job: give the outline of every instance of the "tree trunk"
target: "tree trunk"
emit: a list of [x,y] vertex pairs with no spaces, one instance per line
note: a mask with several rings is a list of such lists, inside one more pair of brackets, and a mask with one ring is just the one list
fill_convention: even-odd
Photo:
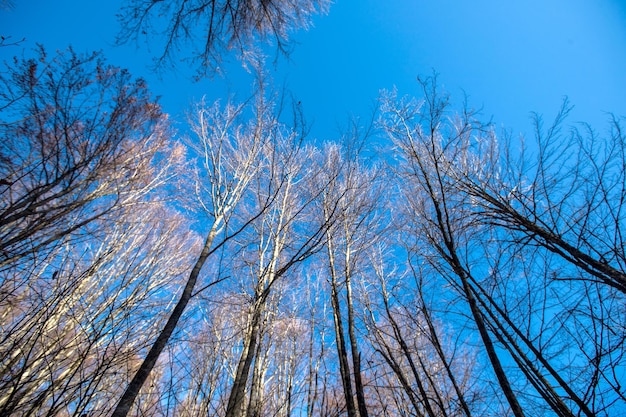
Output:
[[189,276],[180,299],[179,300],[165,325],[141,365],[134,377],[126,389],[114,411],[111,417],[126,417],[136,398],[139,392],[149,375],[164,348],[168,342],[193,294],[193,290],[201,270],[211,252],[212,243],[218,231],[219,224],[222,220],[218,218],[215,221],[206,239],[202,250]]
[[327,233],[328,237],[327,244],[329,259],[331,278],[331,301],[335,326],[336,342],[339,360],[341,378],[343,387],[346,404],[346,409],[349,417],[355,417],[357,416],[352,389],[350,374],[350,370],[345,340],[344,333],[343,324],[338,293],[338,286],[336,274],[335,262],[332,240],[328,231]]
[[[478,329],[486,351],[493,368],[494,372],[515,417],[524,417],[523,411],[514,393],[495,350],[495,347],[490,337],[485,323],[474,296],[468,279],[463,270],[457,272],[461,280],[464,293],[470,307],[471,312]],[[455,259],[457,255],[453,255]]]
[[242,417],[244,412],[244,404],[245,392],[252,362],[254,360],[260,327],[262,307],[258,303],[254,305],[249,327],[245,337],[243,350],[238,364],[233,384],[227,406],[225,417]]
[[346,294],[347,302],[348,328],[353,366],[353,370],[355,382],[355,387],[359,417],[368,417],[368,413],[365,398],[364,390],[361,373],[361,354],[358,349],[355,331],[353,304],[351,282],[350,277],[351,273],[346,266]]
[[439,340],[430,312],[426,306],[421,287],[420,286],[419,293],[421,304],[421,311],[425,318],[432,343],[443,365],[449,379],[452,384],[462,409],[464,413],[467,417],[471,417],[471,412],[465,398],[464,394],[459,386],[453,371],[452,370],[442,346]]

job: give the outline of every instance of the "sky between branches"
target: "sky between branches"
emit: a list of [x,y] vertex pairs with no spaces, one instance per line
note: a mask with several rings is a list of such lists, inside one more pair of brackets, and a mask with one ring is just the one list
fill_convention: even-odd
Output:
[[[550,120],[566,95],[575,107],[570,122],[584,121],[601,130],[609,112],[626,117],[626,2],[619,0],[531,0],[523,2],[440,0],[336,0],[328,14],[316,17],[312,29],[293,33],[294,48],[289,60],[280,57],[276,65],[269,59],[267,69],[277,87],[284,86],[302,106],[315,138],[322,140],[333,139],[351,116],[369,117],[380,90],[396,86],[401,94],[419,95],[415,77],[438,72],[440,82],[458,103],[466,93],[471,107],[481,107],[484,118],[513,131],[530,132],[530,111],[542,113]],[[160,51],[142,42],[113,46],[119,27],[115,17],[122,1],[92,2],[69,0],[16,0],[12,10],[0,10],[0,34],[13,40],[26,39],[18,45],[0,48],[0,58],[6,62],[16,55],[30,56],[37,42],[51,51],[72,46],[78,53],[102,49],[110,64],[129,69],[134,76],[144,77],[174,121],[183,122],[191,104],[204,96],[211,100],[232,95],[244,99],[249,93],[252,79],[233,58],[224,68],[225,76],[195,82],[191,80],[192,71],[180,64],[175,71],[166,71],[159,77],[150,70],[151,57]]]

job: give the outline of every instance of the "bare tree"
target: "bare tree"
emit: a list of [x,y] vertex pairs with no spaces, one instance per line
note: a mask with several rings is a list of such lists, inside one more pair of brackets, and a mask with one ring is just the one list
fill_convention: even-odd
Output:
[[160,384],[166,387],[164,397],[170,414],[185,416],[208,415],[223,415],[232,383],[232,377],[238,361],[238,347],[245,324],[245,315],[246,297],[234,288],[224,288],[224,292],[217,290],[198,294],[198,299],[195,303],[195,311],[191,311],[178,332],[178,336],[174,335],[168,346],[165,366],[168,377],[161,380]]
[[[229,399],[225,416],[255,416],[260,414],[260,403],[257,396],[261,393],[260,379],[254,377],[255,372],[263,372],[257,367],[261,364],[258,352],[265,326],[268,301],[276,285],[297,266],[318,252],[323,246],[323,237],[334,218],[320,222],[312,213],[325,185],[320,182],[321,170],[320,165],[309,163],[316,160],[315,149],[301,146],[300,138],[296,134],[280,135],[278,131],[272,146],[267,148],[265,176],[259,176],[256,186],[256,199],[250,201],[252,212],[256,212],[258,205],[270,197],[274,203],[258,219],[249,230],[251,234],[243,252],[247,270],[253,271],[247,324],[242,343],[242,350]],[[246,406],[245,396],[251,371],[253,373],[249,393],[248,405]]]
[[58,248],[45,266],[35,268],[28,276],[28,281],[17,294],[0,302],[3,312],[0,322],[2,326],[0,355],[2,362],[0,369],[0,413],[6,416],[18,411],[40,415],[57,415],[63,410],[75,416],[88,412],[104,414],[111,411],[110,399],[118,395],[126,374],[153,336],[155,327],[163,317],[151,312],[160,310],[169,300],[162,298],[186,267],[185,257],[175,254],[190,244],[189,236],[181,230],[182,220],[159,204],[143,204],[140,211],[136,205],[126,210],[123,217],[114,223],[108,222],[102,224],[107,230],[106,238],[77,244],[68,244]]
[[[154,191],[168,179],[176,153],[165,144],[168,133],[165,119],[141,80],[133,80],[126,71],[107,65],[99,54],[77,55],[70,49],[49,59],[41,48],[36,59],[17,59],[0,77],[0,136],[0,237],[0,301],[3,305],[3,367],[2,408],[6,414],[16,407],[38,410],[47,409],[49,413],[69,402],[80,392],[85,393],[98,385],[98,374],[108,367],[96,351],[108,343],[110,326],[121,311],[107,308],[97,314],[101,322],[80,305],[88,299],[96,310],[107,304],[93,287],[99,273],[110,265],[112,253],[127,261],[128,266],[136,265],[127,258],[134,251],[123,245],[138,237],[119,232],[119,242],[109,240],[129,218],[129,208],[149,215]],[[114,270],[114,277],[128,276],[127,283],[139,279],[133,273]],[[135,242],[138,253],[150,243],[140,239]],[[133,309],[134,301],[127,306],[129,314]],[[92,328],[81,328],[93,320]],[[123,227],[140,233],[136,227]],[[101,248],[102,241],[111,246]]]
[[622,216],[623,202],[626,195],[624,165],[626,160],[624,137],[619,119],[612,118],[608,137],[602,137],[585,125],[566,134],[562,133],[563,123],[571,108],[566,101],[552,124],[545,130],[541,117],[535,114],[535,146],[526,145],[517,156],[510,143],[504,142],[504,148],[492,156],[496,163],[502,160],[503,174],[499,178],[489,175],[483,183],[467,175],[459,177],[464,191],[479,204],[484,221],[506,228],[519,236],[556,254],[584,272],[592,280],[609,286],[626,294],[626,255],[624,251]]
[[[545,135],[538,127],[538,147],[516,154],[510,142],[498,140],[493,129],[478,122],[470,112],[453,113],[448,110],[447,97],[438,95],[434,80],[421,80],[426,97],[423,102],[393,99],[386,128],[403,152],[406,196],[411,211],[421,217],[413,222],[416,236],[428,245],[421,247],[422,256],[466,301],[500,385],[514,413],[524,413],[523,408],[544,409],[564,416],[605,414],[624,396],[611,371],[622,359],[624,329],[608,318],[609,312],[621,318],[621,310],[615,308],[615,300],[621,298],[619,249],[611,249],[619,239],[620,170],[622,146],[615,126],[611,140],[604,142],[592,135],[584,141],[576,130],[563,151],[557,151],[556,140],[564,111]],[[497,357],[506,355],[509,366]]]
[[[400,259],[392,255],[393,246],[380,244],[369,252],[375,274],[368,286],[369,291],[363,295],[368,317],[367,326],[373,348],[377,354],[370,359],[382,374],[375,383],[379,399],[387,396],[402,398],[389,407],[398,407],[397,402],[403,403],[405,407],[417,415],[439,416],[454,415],[473,415],[468,398],[473,398],[475,404],[481,396],[480,390],[471,387],[468,381],[478,377],[472,362],[473,354],[472,349],[461,345],[454,336],[444,336],[448,329],[434,317],[433,308],[428,302],[425,294],[426,288],[438,291],[439,285],[426,287],[424,281],[432,282],[437,280],[416,267],[420,261],[412,256],[409,248],[409,268],[405,272],[392,265]],[[394,377],[390,378],[381,372],[389,369]]]
[[[623,397],[611,369],[618,365],[623,349],[623,329],[607,316],[619,317],[622,313],[614,307],[615,300],[624,298],[624,271],[621,216],[624,144],[619,120],[612,118],[608,138],[600,137],[588,126],[573,129],[567,134],[560,133],[570,106],[565,102],[552,125],[544,130],[541,118],[535,115],[535,146],[528,145],[515,153],[510,140],[487,143],[489,164],[501,166],[500,175],[483,175],[479,177],[473,172],[463,172],[453,167],[459,190],[474,202],[476,220],[497,229],[491,235],[510,251],[525,255],[532,264],[540,280],[526,291],[535,298],[550,291],[544,298],[551,304],[550,295],[557,300],[561,309],[559,335],[562,350],[565,345],[587,358],[582,366],[570,364],[570,371],[578,368],[579,376],[574,379],[564,378],[565,370],[559,370],[547,360],[545,341],[535,347],[529,329],[524,332],[507,319],[512,314],[499,308],[503,303],[493,291],[482,286],[477,286],[490,308],[499,314],[492,318],[504,337],[511,338],[498,322],[503,320],[529,352],[523,354],[517,346],[515,357],[524,363],[523,372],[533,381],[543,381],[539,370],[529,364],[529,357],[535,357],[539,367],[565,391],[569,399],[587,416],[610,409],[611,397]],[[494,271],[495,280],[490,286],[506,292],[506,281],[498,278],[516,268],[500,261]],[[534,382],[546,400],[564,408],[547,382]],[[542,323],[544,337],[554,331],[549,323]],[[581,333],[570,330],[583,327],[597,330]],[[596,352],[593,358],[583,352]]]
[[77,238],[87,230],[90,223],[105,216],[114,218],[116,209],[134,202],[140,196],[145,196],[163,177],[150,178],[144,174],[154,170],[152,157],[165,149],[166,126],[165,120],[142,80],[133,80],[127,72],[107,65],[99,54],[77,55],[71,49],[50,59],[41,48],[36,59],[16,59],[0,76],[0,271],[21,262],[30,262],[59,242]]
[[153,38],[155,34],[162,35],[164,43],[156,60],[157,67],[172,63],[182,55],[182,60],[188,60],[196,66],[198,75],[202,76],[217,70],[227,50],[234,50],[244,58],[249,54],[255,54],[260,43],[272,38],[276,43],[276,48],[283,53],[288,52],[288,36],[292,30],[309,27],[313,14],[326,11],[329,0],[224,0],[198,1],[181,0],[171,1],[127,0],[118,16],[122,26],[117,42],[123,43],[146,34]]
[[332,373],[322,371],[324,364],[332,359],[327,358],[328,348],[326,338],[328,327],[327,321],[328,307],[325,295],[323,291],[323,282],[316,278],[315,274],[307,274],[304,289],[306,295],[303,299],[302,307],[305,311],[304,316],[308,324],[308,336],[307,347],[302,351],[307,353],[307,374],[304,379],[306,390],[306,417],[311,417],[315,414],[319,407],[323,407],[327,388],[327,379]]
[[362,373],[361,356],[357,334],[357,319],[355,309],[354,281],[358,280],[360,275],[365,273],[365,255],[377,241],[382,238],[383,228],[380,221],[381,213],[381,188],[380,173],[376,167],[367,168],[359,156],[358,134],[354,133],[349,139],[352,143],[343,149],[337,145],[328,145],[324,150],[324,170],[329,179],[323,195],[323,200],[320,214],[327,218],[330,206],[339,208],[334,227],[328,230],[325,237],[331,302],[333,313],[340,372],[344,389],[347,412],[349,416],[368,416],[365,390]]
[[[179,299],[157,338],[121,398],[113,414],[120,417],[127,415],[135,399],[168,342],[194,293],[202,269],[208,258],[241,232],[267,209],[272,202],[273,194],[261,200],[258,211],[253,212],[239,224],[233,225],[229,223],[234,212],[240,202],[249,191],[249,186],[263,166],[263,158],[265,147],[269,144],[276,126],[276,122],[264,97],[260,94],[257,98],[255,120],[246,126],[238,123],[246,105],[236,106],[229,104],[222,110],[217,102],[209,108],[202,104],[198,107],[192,127],[196,137],[192,144],[198,156],[197,180],[195,186],[199,204],[211,222],[201,249],[190,272]],[[204,289],[214,285],[223,278],[218,278],[209,283]]]
[[472,272],[460,248],[467,239],[468,224],[465,219],[467,215],[461,203],[455,197],[450,189],[445,163],[446,160],[453,160],[462,155],[455,155],[456,148],[448,147],[448,143],[455,143],[456,139],[462,140],[471,133],[473,128],[481,129],[477,126],[472,126],[472,119],[468,118],[450,126],[443,125],[448,98],[439,96],[436,90],[436,81],[427,81],[422,84],[426,96],[423,103],[425,110],[422,114],[416,103],[392,103],[385,109],[391,113],[385,128],[402,152],[406,162],[405,175],[406,181],[412,186],[409,197],[412,211],[424,220],[424,235],[437,254],[450,267],[450,275],[459,281],[451,282],[465,299],[499,384],[514,415],[520,417],[525,414],[511,385],[482,312],[471,286]]

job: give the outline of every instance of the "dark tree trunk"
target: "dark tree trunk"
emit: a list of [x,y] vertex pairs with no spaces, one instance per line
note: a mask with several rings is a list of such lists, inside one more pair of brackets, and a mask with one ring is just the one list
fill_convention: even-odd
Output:
[[217,224],[214,224],[206,239],[202,250],[189,276],[180,299],[176,305],[169,318],[135,375],[123,394],[111,417],[126,417],[138,394],[158,359],[161,353],[167,344],[193,294],[193,290],[201,270],[211,252],[212,243],[217,233]]

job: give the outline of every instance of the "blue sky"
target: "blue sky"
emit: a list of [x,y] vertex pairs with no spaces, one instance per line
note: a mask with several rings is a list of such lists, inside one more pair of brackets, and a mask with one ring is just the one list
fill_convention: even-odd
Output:
[[[368,116],[381,89],[397,86],[401,94],[419,95],[415,77],[438,71],[440,83],[460,102],[464,91],[471,105],[483,108],[484,117],[515,132],[529,130],[529,113],[535,110],[552,118],[566,94],[575,106],[571,121],[589,121],[601,130],[608,111],[626,117],[626,2],[621,0],[531,0],[514,2],[497,0],[387,0],[336,0],[328,15],[317,17],[311,30],[294,34],[295,48],[289,60],[283,59],[268,68],[277,85],[286,85],[297,100],[301,101],[307,118],[313,125],[312,134],[320,139],[332,139],[351,116]],[[251,78],[234,63],[229,64],[228,77],[192,82],[185,68],[158,78],[149,69],[151,52],[144,43],[113,47],[117,26],[115,16],[120,1],[94,2],[70,0],[15,0],[14,10],[0,12],[0,34],[18,39],[27,38],[20,46],[0,48],[0,58],[4,61],[14,55],[28,54],[36,42],[50,50],[63,49],[71,45],[78,51],[103,50],[110,64],[129,68],[134,75],[147,79],[151,89],[174,119],[184,121],[184,114],[192,102],[205,95],[210,99],[236,94],[243,99],[249,90]]]

